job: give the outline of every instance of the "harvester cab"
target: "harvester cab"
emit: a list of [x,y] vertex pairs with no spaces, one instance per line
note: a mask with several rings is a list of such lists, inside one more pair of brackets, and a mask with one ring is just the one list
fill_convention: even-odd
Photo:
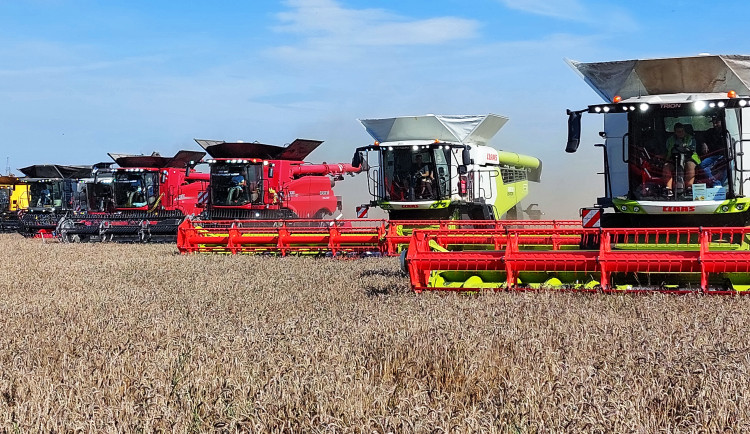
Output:
[[206,219],[237,219],[270,220],[295,218],[310,219],[321,219],[332,215],[341,208],[341,198],[334,195],[332,186],[346,173],[352,174],[360,171],[348,164],[307,164],[303,160],[323,142],[316,140],[297,139],[286,147],[250,142],[230,142],[195,139],[212,158],[207,161],[210,166],[210,189],[209,202],[205,215]]
[[515,215],[516,206],[528,193],[528,181],[540,182],[542,162],[534,157],[494,149],[486,144],[507,121],[506,117],[491,114],[484,116],[447,116],[431,115],[359,120],[374,140],[374,144],[356,149],[352,165],[367,170],[369,191],[372,199],[369,205],[386,210],[392,220],[441,219],[494,220],[507,213]]
[[89,213],[108,213],[114,211],[114,199],[113,184],[114,172],[113,163],[107,162],[101,162],[94,165],[92,171],[92,177],[87,179],[83,180],[83,186],[86,203],[86,208]]
[[750,114],[750,56],[704,56],[592,63],[568,62],[606,102],[576,111],[569,111],[567,152],[575,152],[580,141],[582,113],[600,114],[604,116],[603,144],[596,145],[604,149],[604,175],[605,195],[598,199],[596,207],[582,211],[584,215],[599,213],[599,222],[602,227],[729,226],[744,226],[748,224],[750,201],[745,192],[750,186],[744,173],[750,168],[750,155],[744,155],[744,145],[748,140],[748,130],[744,126]]
[[18,228],[18,211],[24,209],[28,208],[28,185],[15,176],[9,175],[4,176],[0,176],[0,232],[15,232]]
[[50,236],[56,227],[59,220],[67,213],[80,211],[85,205],[85,198],[81,196],[81,180],[91,177],[92,166],[40,165],[34,165],[20,169],[25,176],[24,181],[28,186],[28,209],[20,211],[23,213],[20,220],[19,232],[25,236]]
[[108,154],[120,167],[114,170],[113,180],[114,206],[116,212],[140,212],[153,213],[159,211],[175,211],[184,216],[201,212],[198,206],[200,193],[207,189],[208,174],[196,172],[194,167],[205,156],[204,152],[182,150],[172,157],[164,157],[155,152],[149,155]]

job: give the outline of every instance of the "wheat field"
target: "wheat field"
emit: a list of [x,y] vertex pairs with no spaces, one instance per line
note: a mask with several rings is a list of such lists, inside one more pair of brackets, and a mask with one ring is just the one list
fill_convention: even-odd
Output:
[[2,234],[0,244],[0,432],[239,432],[563,432],[748,431],[750,427],[750,358],[746,333],[750,299],[739,297],[605,296],[552,293],[492,293],[475,296],[412,294],[394,259],[348,260],[238,256],[179,256],[174,245],[57,244]]

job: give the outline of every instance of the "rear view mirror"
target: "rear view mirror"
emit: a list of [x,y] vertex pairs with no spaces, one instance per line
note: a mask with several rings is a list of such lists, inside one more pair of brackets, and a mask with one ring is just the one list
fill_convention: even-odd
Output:
[[466,166],[473,164],[473,162],[471,158],[470,150],[468,148],[464,148],[462,152],[462,163],[465,167]]
[[581,115],[583,111],[575,111],[567,110],[568,117],[568,136],[567,141],[566,152],[571,153],[576,152],[578,147],[580,143],[581,127]]
[[274,176],[274,169],[275,165],[274,164],[270,164],[268,170],[268,176],[269,178],[273,178]]
[[360,152],[356,150],[353,156],[351,165],[356,168],[360,167],[362,163],[362,156]]

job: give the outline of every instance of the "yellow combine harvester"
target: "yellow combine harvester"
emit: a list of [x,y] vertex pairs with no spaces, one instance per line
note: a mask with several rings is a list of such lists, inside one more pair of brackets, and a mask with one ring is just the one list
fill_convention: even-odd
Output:
[[11,175],[0,176],[0,232],[13,232],[17,230],[18,226],[18,211],[28,208],[29,195],[28,192],[28,185],[24,183],[21,179]]

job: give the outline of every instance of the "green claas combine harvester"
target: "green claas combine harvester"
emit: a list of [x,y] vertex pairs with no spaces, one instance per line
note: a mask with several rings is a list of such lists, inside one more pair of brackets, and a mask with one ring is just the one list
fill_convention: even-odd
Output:
[[375,140],[374,144],[356,149],[354,165],[367,167],[369,189],[372,200],[367,206],[378,207],[388,212],[390,220],[498,220],[504,216],[515,220],[518,216],[517,205],[529,193],[528,181],[540,182],[542,162],[534,157],[495,149],[486,144],[509,119],[491,114],[484,116],[446,116],[430,115],[360,120],[364,127]]
[[745,294],[750,287],[750,200],[748,196],[750,161],[743,148],[748,139],[750,112],[750,56],[701,56],[691,57],[570,64],[606,102],[569,112],[567,153],[578,150],[583,114],[604,116],[603,143],[595,145],[603,149],[605,194],[590,208],[581,209],[582,225],[561,227],[550,222],[521,222],[499,229],[464,229],[414,230],[403,265],[416,291],[431,290],[473,291],[482,289],[503,290],[523,290],[545,288],[575,291],[626,292],[652,292]]

